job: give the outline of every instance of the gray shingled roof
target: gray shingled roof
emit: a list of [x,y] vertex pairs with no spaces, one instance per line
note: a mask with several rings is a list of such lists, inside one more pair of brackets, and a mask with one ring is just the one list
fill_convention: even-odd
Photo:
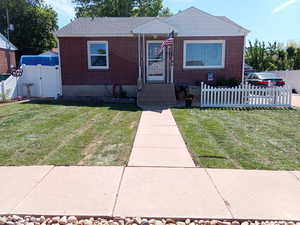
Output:
[[5,36],[0,33],[0,48],[4,49],[8,49],[14,51],[18,49],[10,42],[8,40]]
[[[144,24],[148,23],[151,29],[151,25],[150,21],[157,20],[168,23],[170,25],[168,21],[178,15],[179,16],[184,13],[191,16],[196,15],[204,15],[204,17],[210,16],[216,18],[226,26],[231,33],[238,34],[249,31],[242,27],[226,17],[222,16],[214,16],[206,13],[196,8],[192,7],[179,13],[172,17],[97,17],[93,18],[85,17],[79,18],[57,31],[56,34],[58,37],[63,36],[121,36],[126,36],[131,35],[134,29]],[[212,20],[212,24],[219,29],[223,25],[216,26],[215,20]],[[178,27],[183,26],[183,22],[179,22]],[[208,29],[208,33],[211,34],[211,29]],[[177,24],[175,24],[174,28],[176,28]],[[189,31],[184,33],[190,33]],[[192,30],[191,26],[189,26]]]
[[85,36],[86,35],[92,35],[96,36],[103,35],[103,36],[108,35],[126,35],[130,34],[132,30],[138,26],[155,19],[155,17],[99,17],[93,18],[83,17],[75,20],[71,23],[62,28],[56,32],[56,36],[66,35],[70,36],[74,35],[78,36],[79,35]]

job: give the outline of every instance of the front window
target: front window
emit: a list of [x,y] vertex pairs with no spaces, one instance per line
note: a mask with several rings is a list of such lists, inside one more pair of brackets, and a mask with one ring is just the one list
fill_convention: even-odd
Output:
[[184,68],[224,68],[225,56],[225,41],[185,41],[184,44]]
[[88,65],[89,69],[107,69],[109,68],[108,61],[108,42],[106,41],[88,41],[87,45],[88,51]]

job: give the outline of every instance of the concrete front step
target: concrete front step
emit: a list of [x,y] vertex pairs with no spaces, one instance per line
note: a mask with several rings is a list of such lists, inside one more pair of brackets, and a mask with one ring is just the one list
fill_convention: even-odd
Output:
[[166,105],[170,106],[174,106],[176,103],[175,89],[174,84],[145,84],[141,91],[139,93],[138,91],[137,100],[137,104],[140,106],[166,106]]

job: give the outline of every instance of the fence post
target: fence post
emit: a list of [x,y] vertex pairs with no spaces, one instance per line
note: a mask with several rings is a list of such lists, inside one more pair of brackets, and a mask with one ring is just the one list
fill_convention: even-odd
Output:
[[201,82],[200,93],[200,107],[202,107],[204,95],[203,97],[203,82]]
[[1,84],[1,96],[3,101],[7,100],[6,99],[5,94],[5,90],[4,81],[2,81]]
[[289,107],[292,107],[292,87],[291,89],[288,85],[287,87],[288,99],[287,103],[288,102]]

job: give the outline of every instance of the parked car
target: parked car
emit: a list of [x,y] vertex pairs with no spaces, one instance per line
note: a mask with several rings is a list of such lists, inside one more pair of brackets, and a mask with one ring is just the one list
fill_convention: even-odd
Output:
[[246,81],[247,82],[250,84],[257,86],[266,87],[270,87],[283,86],[285,85],[285,81],[276,74],[272,73],[262,72],[255,72],[257,73],[252,73],[247,76]]

